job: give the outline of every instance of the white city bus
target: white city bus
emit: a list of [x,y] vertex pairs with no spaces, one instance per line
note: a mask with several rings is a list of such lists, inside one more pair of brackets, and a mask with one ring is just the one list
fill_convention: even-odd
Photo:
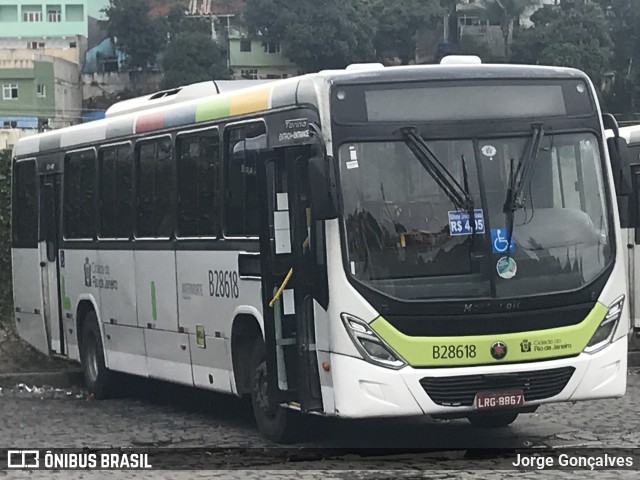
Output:
[[81,361],[88,388],[99,398],[110,394],[116,371],[251,397],[259,431],[274,441],[290,441],[303,412],[348,418],[429,415],[442,418],[466,418],[479,427],[505,426],[544,403],[622,396],[626,387],[627,336],[630,328],[624,258],[615,186],[629,175],[618,158],[610,158],[604,135],[604,124],[593,85],[584,74],[574,69],[505,65],[457,64],[450,58],[442,65],[386,68],[362,65],[224,91],[227,86],[210,82],[117,104],[103,120],[22,139],[14,148],[13,254],[16,326],[21,336],[40,350]]

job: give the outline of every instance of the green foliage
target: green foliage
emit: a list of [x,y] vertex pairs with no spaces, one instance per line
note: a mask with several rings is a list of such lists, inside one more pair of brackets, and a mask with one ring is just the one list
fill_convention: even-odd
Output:
[[155,64],[157,57],[166,43],[168,28],[165,18],[149,17],[149,5],[147,0],[110,0],[110,6],[104,10],[108,19],[108,32],[110,37],[116,38],[118,47],[127,56],[127,67],[131,69],[146,69]]
[[10,246],[11,244],[10,229],[11,215],[11,158],[10,151],[6,150],[0,150],[0,325],[7,318],[12,309],[12,288]]
[[169,36],[172,40],[179,34],[184,32],[201,33],[211,36],[211,23],[205,17],[189,17],[185,15],[185,11],[184,6],[176,5],[169,11],[166,18]]
[[167,89],[203,81],[229,78],[229,72],[225,65],[225,59],[217,43],[212,40],[208,34],[196,31],[196,32],[177,33],[166,49],[163,61],[165,74],[160,88]]
[[370,61],[374,56],[373,40],[374,36],[374,23],[369,4],[363,0],[247,0],[245,14],[246,23],[251,33],[262,35],[265,41],[280,42],[284,54],[299,67],[307,71],[315,71],[327,68],[344,68],[348,63]]
[[396,58],[400,59],[402,64],[406,64],[415,59],[416,53],[416,38],[418,30],[423,29],[435,30],[440,25],[445,14],[445,10],[440,4],[439,0],[395,0],[391,3],[387,0],[372,0],[371,7],[371,12],[376,24],[376,31],[374,39],[374,45],[379,59],[383,61]]
[[534,23],[534,27],[518,33],[514,42],[512,61],[521,63],[544,64],[573,67],[583,70],[591,77],[595,84],[599,85],[613,55],[613,43],[609,34],[609,25],[600,6],[587,0],[564,0],[559,7],[545,6],[534,13],[531,18]]
[[487,10],[489,18],[500,25],[501,30],[504,42],[504,58],[508,60],[511,55],[511,38],[514,30],[514,26],[526,10],[526,9],[539,4],[539,0],[483,0],[482,2]]

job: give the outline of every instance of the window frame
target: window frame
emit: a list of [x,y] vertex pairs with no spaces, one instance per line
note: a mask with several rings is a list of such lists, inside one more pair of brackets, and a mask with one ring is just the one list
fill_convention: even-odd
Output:
[[130,231],[128,237],[112,237],[103,235],[103,222],[102,214],[103,210],[102,193],[103,179],[101,157],[105,149],[124,147],[129,147],[129,154],[131,157],[131,195],[130,199],[133,209],[137,214],[136,205],[135,162],[135,148],[132,141],[122,141],[119,142],[100,145],[97,152],[97,199],[96,199],[98,215],[97,216],[98,220],[97,229],[96,227],[98,241],[123,242],[130,242],[134,237],[135,221],[136,219],[133,214],[130,214]]
[[[170,133],[161,133],[151,136],[144,136],[136,138],[133,147],[133,202],[134,218],[132,232],[132,239],[140,241],[170,241],[176,238],[177,209],[176,192],[177,188],[176,161],[176,154],[175,136]],[[168,236],[158,236],[154,237],[144,236],[139,236],[138,230],[139,210],[139,170],[138,166],[139,162],[139,150],[142,145],[149,143],[155,142],[162,139],[168,139],[172,146],[170,155],[173,168],[171,177],[172,185],[172,196],[169,203],[171,204],[171,213],[173,217],[173,228],[172,233]]]
[[39,98],[46,98],[47,96],[46,88],[46,84],[42,84],[38,83],[37,85],[36,83],[36,96]]
[[42,9],[38,10],[23,10],[22,13],[23,23],[35,23],[42,22],[43,20]]
[[61,7],[58,11],[58,9],[47,9],[47,22],[50,23],[61,23],[62,21],[62,10]]
[[[181,131],[177,133],[174,141],[174,162],[175,168],[174,172],[175,182],[175,205],[176,213],[174,230],[176,239],[181,240],[216,240],[222,238],[223,227],[224,195],[225,187],[224,183],[225,175],[224,165],[225,161],[224,136],[224,131],[220,124],[197,129]],[[219,161],[218,170],[218,179],[219,191],[215,193],[219,196],[220,207],[217,216],[216,235],[196,236],[182,236],[180,232],[180,167],[178,161],[178,145],[182,137],[196,136],[201,133],[211,132],[213,131],[217,132]]]
[[[19,85],[17,84],[3,84],[2,87],[2,96],[3,100],[10,101],[19,99]],[[13,92],[14,89],[15,91],[16,96],[14,97],[12,96]],[[9,96],[7,96],[7,91],[9,92]]]
[[[240,39],[240,52],[244,53],[248,53],[252,52],[252,40],[248,39]],[[248,48],[243,48],[247,46],[248,44]]]
[[[98,181],[98,163],[97,148],[93,146],[73,150],[65,151],[62,158],[63,172],[61,198],[62,196],[62,204],[60,213],[61,219],[61,236],[64,242],[84,242],[96,240],[97,236],[97,223],[96,225],[97,211]],[[91,152],[93,156],[94,172],[93,184],[92,227],[92,236],[88,237],[71,238],[67,236],[67,224],[66,211],[68,175],[66,166],[69,155],[81,154],[85,152]]]
[[225,124],[222,134],[223,149],[222,168],[222,181],[221,185],[222,193],[222,199],[221,204],[222,206],[221,235],[223,239],[234,240],[259,240],[260,236],[260,231],[255,235],[244,236],[232,235],[227,235],[227,210],[228,202],[226,197],[228,180],[227,179],[229,160],[229,132],[234,129],[257,124],[262,124],[265,131],[265,138],[267,142],[267,147],[265,151],[269,151],[268,144],[269,132],[268,123],[264,117],[259,117]]

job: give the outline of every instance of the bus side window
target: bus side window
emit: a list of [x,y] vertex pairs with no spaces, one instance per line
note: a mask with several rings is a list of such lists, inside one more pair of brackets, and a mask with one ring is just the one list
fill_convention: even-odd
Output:
[[68,154],[65,159],[64,192],[64,230],[65,238],[72,239],[93,239],[95,231],[95,210],[94,210],[96,166],[94,149]]
[[226,137],[226,145],[227,149],[225,174],[225,235],[230,236],[258,236],[259,228],[259,203],[257,177],[257,161],[260,155],[266,148],[266,131],[263,123],[255,123],[232,128],[228,131]]
[[169,137],[144,142],[138,145],[136,157],[137,197],[137,224],[136,237],[141,238],[168,238],[172,236],[174,228],[174,191],[173,159]]
[[20,161],[14,164],[14,186],[13,190],[14,198],[13,237],[14,245],[21,247],[36,247],[38,239],[37,207],[36,184],[36,168],[34,159],[26,161]]
[[100,188],[100,236],[104,238],[115,238],[126,239],[130,238],[132,227],[131,214],[133,206],[132,197],[132,162],[129,145],[119,145],[102,149],[99,156]]
[[218,129],[180,137],[177,142],[178,196],[178,204],[179,214],[178,227],[179,235],[183,237],[212,237],[217,235],[219,227],[220,204],[219,195],[220,170]]

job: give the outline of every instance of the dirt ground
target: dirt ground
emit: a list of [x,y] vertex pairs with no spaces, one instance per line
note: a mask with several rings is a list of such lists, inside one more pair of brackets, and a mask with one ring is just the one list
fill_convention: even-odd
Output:
[[21,340],[17,335],[9,322],[0,322],[0,374],[5,373],[36,372],[55,370],[61,370],[74,367],[74,365],[63,360],[48,357],[40,353]]

